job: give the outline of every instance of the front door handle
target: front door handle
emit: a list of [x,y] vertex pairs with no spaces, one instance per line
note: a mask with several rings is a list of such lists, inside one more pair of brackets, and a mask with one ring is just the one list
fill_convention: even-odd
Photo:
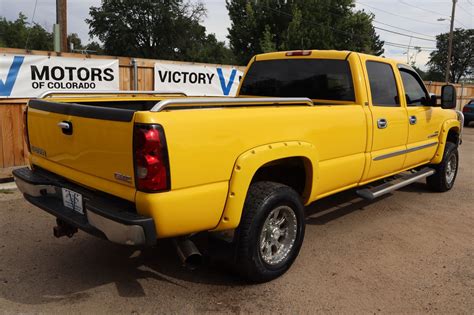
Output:
[[417,117],[415,116],[410,116],[409,119],[409,121],[411,125],[415,125],[417,122]]
[[377,125],[379,129],[384,129],[388,126],[388,122],[385,118],[381,118],[377,120]]

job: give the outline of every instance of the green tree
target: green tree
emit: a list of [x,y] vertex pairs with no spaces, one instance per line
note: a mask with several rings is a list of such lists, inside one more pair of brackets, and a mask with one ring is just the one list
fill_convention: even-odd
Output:
[[0,17],[0,47],[19,48],[34,50],[52,50],[53,46],[53,37],[51,33],[46,31],[42,26],[36,23],[29,25],[27,18],[24,14],[20,12],[18,18],[14,21],[8,21],[5,17]]
[[67,41],[68,47],[71,52],[73,52],[76,50],[81,50],[85,49],[85,48],[82,43],[82,42],[77,33],[72,33],[67,36]]
[[[474,29],[456,29],[453,33],[453,45],[450,70],[449,79],[450,82],[458,83],[463,78],[470,76],[472,77],[474,66]],[[431,53],[429,62],[427,64],[431,73],[437,74],[438,79],[440,74],[442,74],[441,78],[444,82],[444,74],[446,70],[448,47],[449,33],[445,33],[437,36],[437,50]]]
[[223,43],[217,41],[214,35],[207,35],[205,27],[201,26],[201,21],[206,11],[201,1],[191,5],[190,1],[178,0],[167,1],[159,0],[103,0],[100,7],[90,7],[90,14],[91,18],[86,20],[89,25],[89,34],[97,37],[104,45],[104,52],[107,54],[151,58],[191,61],[223,63],[228,60],[229,52]]
[[274,37],[269,27],[267,26],[266,25],[262,38],[260,42],[260,47],[263,53],[264,52],[271,52],[276,50],[276,46],[274,41]]
[[99,55],[104,54],[104,50],[102,46],[97,42],[95,41],[93,41],[88,44],[87,44],[85,48],[90,54],[94,54]]
[[231,26],[229,30],[229,37],[230,45],[239,63],[244,64],[255,54],[267,51],[269,47],[273,47],[277,50],[309,49],[330,49],[353,50],[378,55],[383,54],[383,43],[375,32],[372,23],[374,16],[363,11],[354,11],[354,0],[226,0],[226,4],[231,20]]
[[[53,34],[45,29],[40,25],[36,23],[29,25],[27,17],[20,12],[18,18],[14,21],[8,21],[5,17],[0,17],[0,47],[19,48],[26,48],[32,50],[43,50],[50,51],[54,49]],[[76,33],[68,34],[68,46],[70,49],[72,43],[75,50],[88,50],[93,51],[94,54],[99,54],[103,53],[101,46],[96,42],[92,42],[86,45],[84,45]]]

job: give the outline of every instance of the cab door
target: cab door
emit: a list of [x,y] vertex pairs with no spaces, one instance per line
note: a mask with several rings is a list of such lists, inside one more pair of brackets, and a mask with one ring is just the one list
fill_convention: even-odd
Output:
[[394,64],[385,61],[382,58],[372,59],[367,58],[365,62],[367,73],[369,104],[372,116],[372,147],[370,151],[370,165],[368,171],[365,175],[365,181],[381,178],[400,171],[403,167],[406,155],[406,146],[408,135],[408,119],[406,109],[401,103],[399,95],[400,87],[395,75],[396,69]]
[[437,148],[440,122],[441,118],[440,114],[442,109],[431,106],[430,97],[421,79],[415,71],[404,65],[399,65],[399,69],[405,97],[401,101],[406,104],[408,116],[409,128],[407,146],[407,156],[404,164],[404,168],[412,167],[429,162],[433,157]]

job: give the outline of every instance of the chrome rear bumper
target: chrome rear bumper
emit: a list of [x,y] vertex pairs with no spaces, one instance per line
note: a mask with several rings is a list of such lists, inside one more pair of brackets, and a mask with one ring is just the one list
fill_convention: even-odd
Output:
[[[136,214],[133,203],[110,196],[92,191],[78,185],[71,183],[66,180],[46,171],[33,171],[27,168],[21,168],[13,171],[17,186],[29,202],[71,225],[96,236],[104,238],[116,243],[130,245],[155,245],[157,237],[153,219]],[[83,195],[84,205],[84,215],[64,206],[62,198],[61,188],[66,188],[79,193]]]

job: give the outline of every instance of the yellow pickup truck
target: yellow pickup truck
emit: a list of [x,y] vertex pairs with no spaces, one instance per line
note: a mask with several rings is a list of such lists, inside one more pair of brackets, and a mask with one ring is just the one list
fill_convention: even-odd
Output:
[[251,61],[240,84],[238,96],[234,98],[186,97],[183,93],[130,92],[89,94],[55,93],[29,101],[25,117],[26,132],[30,153],[30,167],[14,170],[16,183],[28,201],[57,217],[56,236],[71,236],[79,229],[120,244],[139,245],[154,245],[159,238],[174,238],[179,253],[185,262],[196,263],[200,253],[189,237],[201,231],[229,240],[234,265],[243,276],[252,281],[268,281],[286,272],[297,256],[303,241],[305,228],[305,206],[323,197],[355,187],[362,198],[373,199],[425,177],[430,189],[441,192],[453,188],[458,166],[458,146],[461,142],[462,113],[454,111],[456,94],[452,86],[444,85],[441,97],[430,95],[417,73],[409,66],[394,60],[352,52],[307,50],[269,53],[255,56]]

